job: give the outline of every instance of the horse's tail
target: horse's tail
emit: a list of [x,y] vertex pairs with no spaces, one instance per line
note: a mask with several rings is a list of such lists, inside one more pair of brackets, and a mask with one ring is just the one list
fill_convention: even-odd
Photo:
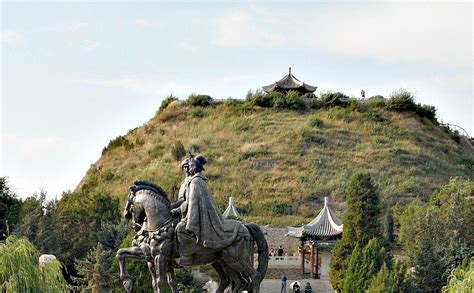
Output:
[[268,244],[266,240],[263,232],[259,226],[253,223],[245,224],[245,225],[254,241],[255,241],[257,245],[258,259],[258,266],[257,270],[260,274],[261,278],[260,281],[264,279],[267,271],[268,265],[268,254],[269,256]]

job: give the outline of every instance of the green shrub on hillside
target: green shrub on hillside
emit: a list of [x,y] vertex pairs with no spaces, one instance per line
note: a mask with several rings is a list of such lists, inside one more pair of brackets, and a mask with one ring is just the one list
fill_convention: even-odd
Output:
[[381,95],[376,95],[371,97],[367,100],[369,105],[374,106],[372,107],[382,108],[386,107],[386,99]]
[[431,121],[436,122],[436,108],[433,106],[417,104],[415,102],[415,98],[412,93],[403,89],[393,91],[390,98],[386,103],[386,109],[392,111],[396,111],[400,112],[407,111],[416,113],[420,117],[425,117]]
[[255,93],[250,90],[247,94],[246,99],[249,102],[256,106],[264,107],[269,108],[273,107],[274,103],[274,95],[267,94],[261,90],[259,90],[255,91]]
[[125,136],[118,136],[118,137],[112,140],[110,140],[109,144],[102,150],[102,154],[104,154],[107,152],[112,150],[123,146],[126,149],[124,150],[129,150],[133,148],[134,146],[134,144],[129,141]]
[[191,109],[189,113],[191,117],[196,118],[202,118],[206,116],[206,113],[202,107],[197,107],[192,109]]
[[213,99],[208,95],[194,94],[189,95],[187,101],[188,104],[192,106],[199,106],[204,107],[208,106],[212,103]]
[[148,153],[151,158],[158,158],[162,156],[163,156],[163,152],[165,148],[165,145],[163,144],[159,144],[155,146],[152,149],[148,150]]
[[161,113],[163,110],[167,108],[167,106],[173,102],[178,100],[179,99],[171,94],[163,100],[159,108],[158,113]]
[[180,141],[177,141],[172,145],[171,150],[171,154],[173,158],[177,161],[178,161],[183,158],[186,154],[186,151],[183,145]]
[[403,89],[400,89],[393,91],[389,99],[386,104],[386,108],[391,111],[400,111],[398,112],[405,111],[416,111],[416,106],[415,99],[412,93]]
[[288,109],[297,110],[301,110],[306,109],[306,107],[303,96],[297,91],[289,90],[286,94],[284,99],[285,103],[284,108]]
[[348,104],[349,98],[348,96],[340,92],[333,92],[329,91],[329,92],[322,93],[320,98],[323,105],[324,106],[328,108],[338,106],[345,106]]

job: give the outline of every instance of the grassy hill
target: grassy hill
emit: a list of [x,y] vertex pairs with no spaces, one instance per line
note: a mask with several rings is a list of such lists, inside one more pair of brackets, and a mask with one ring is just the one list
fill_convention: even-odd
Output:
[[324,196],[329,196],[337,212],[344,212],[345,189],[352,174],[358,171],[369,171],[385,203],[406,202],[416,197],[425,199],[453,176],[462,176],[472,179],[474,175],[472,154],[466,153],[450,133],[438,125],[434,119],[409,110],[398,111],[388,110],[387,101],[380,98],[364,102],[350,101],[341,105],[320,103],[306,108],[294,107],[298,110],[259,107],[251,103],[251,95],[247,102],[232,100],[216,103],[202,103],[206,107],[192,105],[197,103],[178,101],[164,104],[154,117],[142,126],[131,130],[125,135],[112,140],[104,150],[102,156],[90,169],[75,191],[90,192],[100,191],[118,196],[123,204],[128,187],[134,180],[143,179],[156,182],[166,190],[172,199],[176,198],[178,186],[183,178],[179,164],[183,149],[205,155],[209,162],[206,171],[211,189],[220,208],[224,210],[229,196],[233,196],[245,220],[281,226],[286,225],[298,225],[311,219],[321,205]]

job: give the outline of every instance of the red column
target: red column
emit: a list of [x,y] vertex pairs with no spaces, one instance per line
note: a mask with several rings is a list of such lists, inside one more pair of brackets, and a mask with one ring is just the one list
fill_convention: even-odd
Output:
[[317,247],[315,247],[315,255],[316,259],[315,270],[315,278],[318,278],[318,269],[319,257],[319,253]]
[[315,261],[314,248],[314,244],[311,244],[311,248],[310,252],[311,252],[310,258],[311,262],[311,278],[314,278],[315,270],[315,264],[314,259]]
[[301,259],[302,275],[304,276],[304,270],[305,258],[304,260],[305,254],[304,243],[302,240],[301,245]]

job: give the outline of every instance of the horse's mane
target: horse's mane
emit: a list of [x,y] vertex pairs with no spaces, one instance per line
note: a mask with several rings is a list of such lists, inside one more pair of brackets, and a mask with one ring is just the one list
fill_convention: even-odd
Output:
[[134,184],[129,188],[134,192],[136,192],[142,190],[147,190],[152,192],[149,194],[159,200],[165,200],[165,204],[168,206],[170,205],[170,201],[166,192],[158,185],[149,181],[139,180],[134,182]]

